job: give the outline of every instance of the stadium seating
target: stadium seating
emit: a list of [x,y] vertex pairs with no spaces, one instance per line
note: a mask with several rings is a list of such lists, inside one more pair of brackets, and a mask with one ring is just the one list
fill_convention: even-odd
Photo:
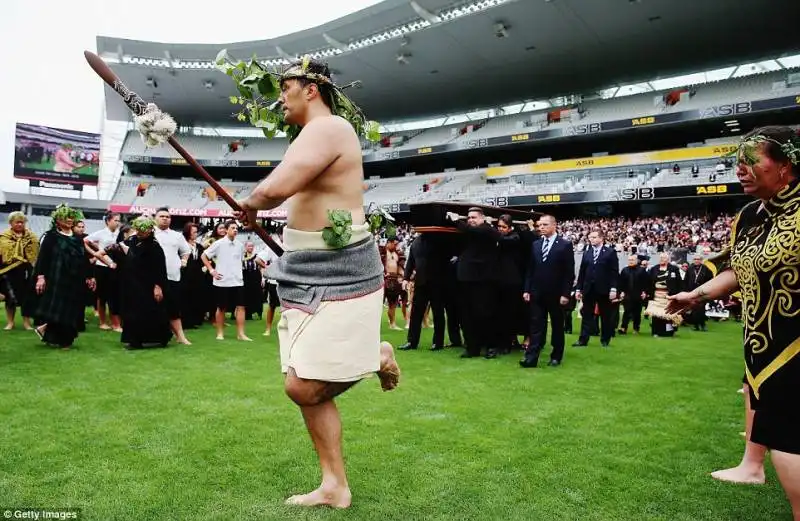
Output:
[[[584,102],[582,115],[567,116],[558,122],[547,123],[547,113],[555,107],[544,110],[496,117],[488,120],[479,120],[405,132],[393,132],[392,137],[405,137],[392,149],[403,150],[487,138],[546,128],[555,129],[580,123],[584,124],[638,117],[665,112],[677,112],[704,108],[724,103],[732,103],[800,94],[800,86],[786,87],[786,71],[777,71],[699,85],[693,89],[693,95],[685,97],[677,104],[670,106],[663,103],[663,95],[669,91],[653,91],[635,95]],[[283,156],[287,142],[281,139],[271,140],[257,137],[243,138],[245,144],[232,153],[228,146],[239,138],[233,137],[181,135],[180,142],[195,158],[207,160],[274,160]],[[130,155],[150,157],[180,158],[170,146],[147,149],[136,132],[130,131],[122,148],[123,156]],[[382,148],[378,144],[364,145],[364,154]],[[471,124],[481,128],[462,134],[460,130]]]

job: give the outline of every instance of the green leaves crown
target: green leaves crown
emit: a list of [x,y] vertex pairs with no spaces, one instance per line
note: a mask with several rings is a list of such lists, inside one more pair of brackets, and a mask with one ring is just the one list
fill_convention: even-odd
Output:
[[[228,55],[227,50],[223,49],[215,59],[216,68],[231,78],[240,94],[229,98],[231,103],[240,107],[235,116],[241,122],[249,121],[251,125],[261,129],[265,136],[271,139],[281,132],[286,134],[290,142],[294,140],[302,129],[298,126],[289,124],[284,120],[283,113],[279,106],[278,101],[281,91],[282,72],[276,69],[269,68],[259,62],[255,55],[248,61],[235,60]],[[307,72],[309,58],[304,56],[300,75],[295,73],[291,77],[306,77],[314,81],[328,83],[332,88],[332,112],[348,121],[353,127],[358,135],[374,142],[380,140],[379,125],[376,121],[368,121],[360,108],[356,105],[343,93],[343,89],[331,83],[324,77]]]
[[783,143],[759,134],[757,134],[742,141],[736,149],[725,155],[728,156],[736,156],[738,160],[749,166],[753,166],[759,162],[759,149],[762,144],[769,142],[778,146],[790,161],[793,165],[800,165],[800,149],[793,139]]
[[67,204],[62,204],[57,206],[51,215],[51,228],[56,230],[56,222],[59,220],[73,219],[73,222],[84,219],[84,216],[81,210],[69,207]]

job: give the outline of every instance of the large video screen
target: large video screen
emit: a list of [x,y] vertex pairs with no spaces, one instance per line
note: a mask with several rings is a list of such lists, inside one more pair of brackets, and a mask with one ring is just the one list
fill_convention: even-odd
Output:
[[100,135],[96,134],[27,124],[16,124],[15,158],[14,177],[33,180],[57,182],[59,181],[87,185],[97,185],[99,173],[100,145]]

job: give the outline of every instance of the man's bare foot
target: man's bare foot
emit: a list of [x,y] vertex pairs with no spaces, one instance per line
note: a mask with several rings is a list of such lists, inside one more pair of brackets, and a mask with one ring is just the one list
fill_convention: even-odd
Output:
[[390,330],[401,330],[403,329],[395,324],[391,324],[388,326]]
[[395,359],[393,349],[391,344],[383,341],[380,348],[381,355],[380,369],[376,372],[380,380],[382,389],[388,391],[395,389],[399,383],[401,371]]
[[224,336],[222,334],[218,334],[217,336],[216,334],[216,340],[220,341],[224,340]]
[[740,484],[759,485],[765,483],[765,475],[763,466],[759,468],[754,468],[750,466],[746,466],[740,465],[740,466],[711,473],[712,478],[722,481]]
[[11,324],[7,324],[4,329],[4,330],[9,331],[14,329],[14,325],[13,323]]
[[292,496],[285,501],[287,505],[308,507],[321,506],[327,506],[342,509],[348,508],[351,504],[352,497],[349,488],[325,490],[321,487],[307,494]]
[[112,329],[111,326],[110,326],[106,324],[101,324],[100,326],[99,324],[99,329],[105,331],[109,331]]
[[176,343],[188,346],[190,346],[192,345],[190,341],[186,338],[185,337],[183,338],[176,339]]
[[240,341],[252,342],[253,340],[245,335],[238,335],[237,338]]
[[271,330],[269,329],[264,332],[263,336],[271,336]]

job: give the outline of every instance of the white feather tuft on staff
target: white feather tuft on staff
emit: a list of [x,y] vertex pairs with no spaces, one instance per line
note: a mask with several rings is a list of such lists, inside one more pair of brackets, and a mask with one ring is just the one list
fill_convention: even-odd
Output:
[[165,143],[168,139],[174,135],[177,129],[177,124],[173,118],[168,114],[163,112],[153,103],[149,103],[144,114],[135,117],[134,120],[136,127],[141,136],[144,143],[147,147],[156,147]]

